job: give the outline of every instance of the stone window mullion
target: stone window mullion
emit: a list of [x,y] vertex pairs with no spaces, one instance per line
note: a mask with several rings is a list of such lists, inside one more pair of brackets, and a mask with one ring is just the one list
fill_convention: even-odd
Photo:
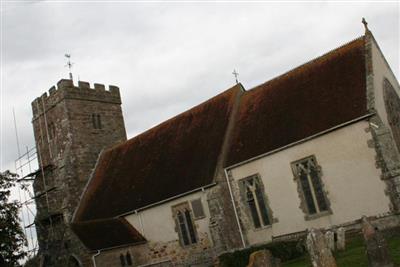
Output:
[[272,221],[272,216],[265,197],[261,182],[256,174],[254,175],[243,179],[239,182],[241,185],[240,187],[242,192],[243,202],[245,202],[246,206],[247,213],[253,222],[254,228],[259,228],[271,225]]
[[173,212],[173,216],[175,220],[176,224],[176,229],[178,233],[182,246],[187,246],[198,243],[196,229],[191,213],[190,207],[188,202],[185,202],[173,207],[172,208]]
[[316,212],[319,213],[320,211],[319,204],[316,197],[314,185],[311,178],[310,171],[308,171],[307,174],[307,178],[309,185],[309,186],[311,189],[311,193],[315,208],[316,208]]
[[297,184],[298,191],[301,203],[300,207],[306,215],[306,220],[318,217],[322,215],[330,214],[331,212],[326,194],[321,177],[321,167],[318,165],[314,156],[309,156],[309,157],[302,159],[292,163],[292,168],[295,180]]

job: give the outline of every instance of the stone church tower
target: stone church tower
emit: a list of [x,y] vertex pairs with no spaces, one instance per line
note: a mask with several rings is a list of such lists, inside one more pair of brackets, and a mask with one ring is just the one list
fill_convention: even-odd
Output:
[[53,86],[49,91],[49,95],[46,93],[32,102],[34,135],[38,154],[39,170],[34,183],[35,199],[37,207],[37,213],[35,221],[38,238],[41,266],[92,266],[91,260],[87,251],[70,229],[69,224],[84,188],[96,163],[97,158],[101,150],[114,144],[126,140],[126,134],[121,107],[121,100],[118,86],[110,86],[107,91],[103,85],[95,83],[93,88],[86,82],[78,82],[78,87],[74,86],[72,80],[63,79],[58,82],[57,88]]

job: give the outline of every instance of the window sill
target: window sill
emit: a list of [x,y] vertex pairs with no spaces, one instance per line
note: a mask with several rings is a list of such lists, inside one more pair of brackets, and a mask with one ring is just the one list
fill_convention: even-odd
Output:
[[305,220],[308,221],[316,219],[333,214],[334,213],[330,210],[326,210],[328,211],[319,212],[321,213],[311,214],[306,214],[304,217]]
[[253,226],[253,231],[256,232],[272,228],[272,224],[264,226],[258,228],[254,228]]

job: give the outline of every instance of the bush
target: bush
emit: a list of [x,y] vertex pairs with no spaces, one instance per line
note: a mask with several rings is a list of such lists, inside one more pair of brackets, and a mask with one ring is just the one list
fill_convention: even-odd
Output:
[[225,253],[219,256],[220,267],[246,267],[248,263],[251,252],[252,253],[259,250],[266,249],[270,251],[274,257],[278,258],[282,260],[282,262],[294,259],[302,256],[305,252],[305,248],[303,242],[299,241],[284,241],[279,242],[273,242],[263,245],[258,246],[254,246],[240,250],[232,252]]

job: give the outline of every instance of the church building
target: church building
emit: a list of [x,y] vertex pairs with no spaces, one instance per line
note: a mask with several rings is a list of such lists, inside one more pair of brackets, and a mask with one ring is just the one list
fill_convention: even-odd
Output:
[[[75,195],[59,201],[59,205],[65,204],[68,212],[59,212],[46,222],[54,227],[58,222],[67,225],[67,235],[76,248],[71,255],[76,266],[199,266],[211,266],[220,253],[275,241],[295,239],[311,228],[336,229],[343,226],[346,230],[357,228],[361,217],[366,216],[383,227],[400,226],[400,86],[372,34],[367,27],[364,35],[254,88],[246,89],[239,83],[208,100],[128,140],[124,128],[118,88],[111,86],[109,92],[96,83],[94,89],[82,81],[76,88],[70,80],[61,80],[57,89],[53,88],[46,100],[58,107],[71,113],[64,118],[55,114],[42,121],[42,127],[51,129],[52,139],[61,138],[49,148],[45,142],[37,145],[47,154],[53,150],[52,160],[42,156],[42,168],[56,177],[61,173],[70,180],[59,182]],[[38,119],[34,120],[36,140],[40,140],[45,133],[40,134]],[[62,137],[57,127],[69,127],[70,136]],[[33,105],[34,112],[40,120],[38,108]]]

